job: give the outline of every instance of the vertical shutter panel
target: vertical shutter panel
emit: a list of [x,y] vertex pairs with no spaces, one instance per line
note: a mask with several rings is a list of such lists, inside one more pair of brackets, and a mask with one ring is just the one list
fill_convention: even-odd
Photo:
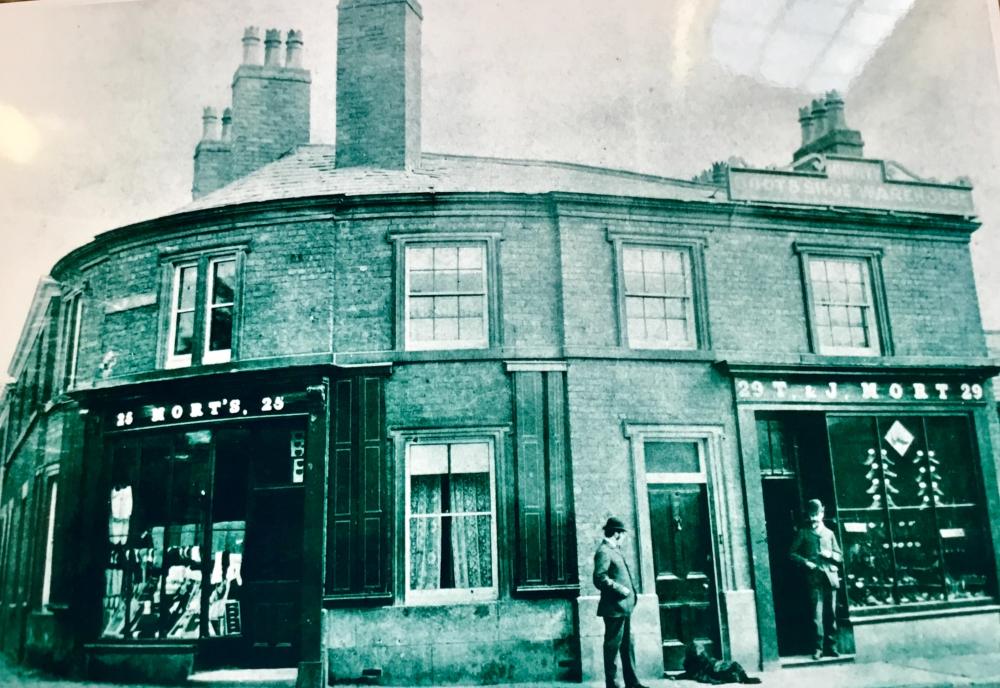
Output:
[[546,513],[544,435],[544,403],[542,374],[535,372],[520,372],[515,375],[517,446],[517,488],[519,583],[530,585],[538,585],[544,583],[546,576]]
[[541,372],[519,371],[514,374],[516,439],[517,553],[516,586],[526,588],[539,588],[574,585],[576,581],[575,542],[573,535],[573,506],[566,439],[564,373],[556,371]]
[[354,598],[372,595],[384,596],[390,592],[389,526],[391,509],[389,471],[385,449],[383,382],[381,377],[359,375],[335,381],[335,406],[330,477],[329,538],[327,564],[328,595]]

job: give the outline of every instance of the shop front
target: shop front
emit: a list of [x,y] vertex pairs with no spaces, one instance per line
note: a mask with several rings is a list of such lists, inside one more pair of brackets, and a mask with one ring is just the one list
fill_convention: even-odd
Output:
[[[866,658],[920,650],[928,654],[957,647],[971,651],[1000,637],[997,621],[997,517],[987,496],[998,492],[990,439],[993,420],[983,383],[992,371],[971,369],[958,372],[904,370],[867,373],[780,371],[729,366],[734,378],[747,496],[764,662],[790,661],[809,652],[811,616],[807,608],[804,576],[788,556],[797,527],[803,525],[805,501],[816,498],[826,505],[827,524],[835,532],[845,555],[837,605],[840,653]],[[962,629],[942,634],[941,625],[962,614]]]
[[243,379],[239,385],[194,380],[102,399],[89,438],[101,467],[94,503],[95,519],[100,520],[100,617],[94,642],[88,646],[90,666],[99,675],[103,667],[120,675],[135,657],[147,661],[153,654],[178,677],[194,669],[221,665],[255,667],[297,666],[301,658],[303,556],[311,550],[305,526],[307,467],[325,465],[325,384],[321,378],[290,382],[286,375],[281,382]]

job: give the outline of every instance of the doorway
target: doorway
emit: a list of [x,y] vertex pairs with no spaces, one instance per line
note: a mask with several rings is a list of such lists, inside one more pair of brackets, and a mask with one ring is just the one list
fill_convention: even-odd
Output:
[[[756,416],[757,436],[776,632],[779,656],[783,659],[809,655],[813,651],[812,620],[807,602],[808,592],[804,572],[790,559],[790,552],[797,530],[805,524],[805,504],[810,499],[820,499],[827,508],[827,525],[839,536],[825,418],[824,414],[813,412],[758,412]],[[842,588],[837,595],[838,646],[842,654],[853,654],[853,636]]]
[[687,644],[695,643],[714,656],[721,656],[718,590],[703,442],[683,439],[644,439],[643,451],[655,590],[658,600],[664,671],[682,671]]

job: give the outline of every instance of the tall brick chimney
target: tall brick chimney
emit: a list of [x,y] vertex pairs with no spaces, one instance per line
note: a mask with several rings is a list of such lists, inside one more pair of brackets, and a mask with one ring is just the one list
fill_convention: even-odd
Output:
[[800,108],[799,119],[802,130],[802,145],[793,155],[793,162],[813,153],[838,155],[848,157],[862,157],[864,144],[859,131],[848,128],[844,113],[844,101],[837,91],[829,91],[824,98],[813,100],[811,106]]
[[[282,63],[281,36],[279,31],[271,29],[266,32],[264,65],[259,62],[259,33],[256,27],[248,27],[244,37],[244,61],[235,72],[232,87],[232,144],[233,178],[238,178],[276,159],[299,145],[308,143],[310,138],[310,73],[298,65],[298,56],[291,65]],[[295,48],[296,55],[302,46],[302,33],[294,30],[288,32],[288,39]]]
[[302,31],[290,30],[285,41],[287,50],[283,62],[281,33],[273,28],[266,32],[263,57],[259,28],[250,26],[244,31],[242,63],[235,72],[232,85],[232,107],[223,111],[221,133],[214,108],[205,108],[203,136],[195,151],[193,193],[194,198],[199,198],[257,169],[310,140],[310,73],[302,67]]
[[366,166],[391,169],[413,169],[420,164],[421,36],[422,10],[417,0],[340,0],[338,17],[336,155],[336,167]]

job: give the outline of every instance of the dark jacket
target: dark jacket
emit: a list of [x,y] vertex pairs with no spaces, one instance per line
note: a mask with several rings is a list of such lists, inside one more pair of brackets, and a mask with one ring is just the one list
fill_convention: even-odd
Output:
[[596,615],[604,617],[615,617],[630,616],[638,597],[629,568],[621,551],[604,540],[595,552],[593,582],[601,594]]
[[839,572],[839,566],[842,561],[842,552],[833,532],[821,524],[820,528],[814,529],[809,525],[799,530],[791,547],[790,555],[792,559],[803,566],[807,566],[806,562],[812,562],[817,568],[808,571],[810,582],[820,582],[824,576],[832,588],[838,588],[840,583]]

